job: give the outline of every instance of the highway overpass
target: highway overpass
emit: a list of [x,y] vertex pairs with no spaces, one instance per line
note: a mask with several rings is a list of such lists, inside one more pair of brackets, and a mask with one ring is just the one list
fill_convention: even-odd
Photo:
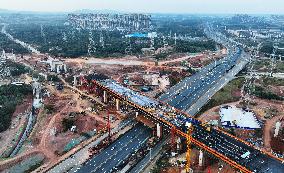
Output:
[[171,106],[149,98],[121,85],[110,79],[103,80],[99,81],[95,79],[91,81],[99,92],[106,102],[114,102],[118,100],[120,104],[126,104],[140,112],[140,116],[146,116],[164,125],[164,127],[169,129],[174,128],[179,135],[188,138],[187,131],[187,126],[190,122],[193,126],[192,143],[226,162],[236,168],[244,172],[270,173],[281,172],[284,168],[283,161],[270,154],[260,150],[251,145],[217,128],[213,128],[209,131],[203,122],[193,118],[187,114],[176,109]]

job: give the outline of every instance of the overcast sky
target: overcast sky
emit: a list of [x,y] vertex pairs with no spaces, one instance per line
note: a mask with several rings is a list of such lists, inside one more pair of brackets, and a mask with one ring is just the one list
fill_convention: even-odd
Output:
[[51,11],[59,12],[72,11],[82,9],[88,9],[103,10],[101,9],[117,10],[125,12],[150,12],[173,13],[239,13],[272,14],[270,13],[284,14],[284,0],[0,0],[0,9],[5,9],[31,11],[42,11],[46,12]]

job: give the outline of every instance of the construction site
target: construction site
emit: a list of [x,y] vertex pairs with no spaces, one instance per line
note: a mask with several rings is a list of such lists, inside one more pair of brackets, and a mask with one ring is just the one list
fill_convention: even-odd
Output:
[[[284,147],[283,76],[281,69],[282,60],[271,59],[264,57],[257,57],[254,50],[250,51],[248,47],[228,38],[212,24],[207,24],[204,29],[205,36],[216,42],[216,50],[206,50],[195,53],[185,53],[175,52],[177,45],[176,41],[182,39],[175,36],[171,45],[166,44],[165,36],[162,36],[163,44],[157,49],[153,45],[149,54],[137,55],[129,53],[120,56],[99,58],[94,56],[72,58],[55,56],[40,52],[31,45],[15,38],[5,31],[9,38],[33,52],[28,54],[1,53],[1,85],[30,86],[30,92],[17,104],[8,129],[0,133],[0,172],[99,172],[166,172],[171,173],[178,172],[243,172],[248,173],[281,172],[284,168]],[[105,22],[107,30],[114,30],[121,19],[128,22],[124,26],[130,30],[136,30],[138,26],[133,20],[139,23],[144,22],[148,29],[148,15],[98,15],[68,15],[74,27],[88,29],[95,23],[93,30],[101,27],[100,23]],[[12,77],[13,66],[6,65],[8,61],[21,65],[25,70],[19,77]],[[156,58],[164,51],[170,51],[162,58]],[[137,33],[126,37],[143,37]],[[162,37],[158,35],[149,38]],[[260,58],[267,59],[267,63]]]
[[[113,133],[109,130],[120,126],[123,121],[130,118],[147,125],[153,129],[152,133],[153,137],[149,138],[144,150],[138,150],[142,155],[137,158],[129,157],[130,160],[129,165],[119,165],[118,169],[122,169],[126,166],[134,165],[145,156],[149,153],[149,146],[155,147],[160,140],[168,142],[154,159],[159,163],[166,162],[167,167],[159,171],[166,172],[180,172],[186,165],[186,146],[181,138],[171,139],[161,138],[162,133],[170,133],[175,136],[175,132],[158,132],[155,121],[145,118],[123,106],[117,107],[120,102],[114,102],[112,107],[105,105],[107,97],[103,95],[103,99],[98,99],[97,90],[87,89],[91,86],[85,85],[89,74],[95,74],[98,79],[109,78],[150,98],[156,98],[173,85],[183,79],[192,75],[185,70],[188,67],[197,70],[225,56],[223,51],[212,56],[208,54],[188,55],[177,55],[176,58],[171,57],[169,60],[156,61],[151,59],[139,59],[129,56],[119,59],[106,59],[102,60],[98,59],[67,59],[61,60],[51,59],[42,55],[37,55],[18,57],[16,61],[34,69],[35,71],[46,72],[39,75],[46,79],[42,84],[42,103],[44,104],[39,110],[37,116],[37,120],[28,139],[23,145],[21,150],[15,158],[6,160],[1,163],[1,169],[5,169],[11,167],[10,171],[18,168],[10,166],[16,163],[23,162],[27,158],[38,158],[37,162],[42,165],[38,170],[49,168],[50,166],[58,163],[58,158],[64,159],[83,146],[82,144],[89,143],[108,131],[109,137],[93,147],[88,148],[83,159],[79,162],[85,162],[90,157],[94,156],[110,145],[109,141],[115,141],[122,134],[127,132],[136,125],[132,123],[126,125],[121,131]],[[278,116],[267,121],[264,131],[264,143],[260,144],[256,142],[262,139],[261,135],[254,139],[250,136],[256,135],[257,131],[253,130],[235,130],[234,135],[255,145],[262,147],[267,151],[283,151],[282,145],[272,145],[276,142],[279,143],[283,134],[281,130],[281,122],[283,118]],[[213,171],[218,169],[230,172],[235,171],[230,166],[213,158],[212,155],[203,152],[194,146],[191,151],[191,169],[198,171]],[[199,117],[200,120],[211,123],[215,121],[219,122],[219,107],[206,112]],[[257,118],[264,120],[269,113],[260,113],[269,111],[262,109],[268,104],[261,100],[253,99],[259,103],[256,108],[250,108],[257,113]],[[275,103],[276,112],[281,112],[283,108]],[[280,122],[277,132],[273,130],[275,122]],[[149,165],[148,169],[159,169],[154,165]],[[74,72],[78,75],[69,74],[68,71]],[[86,93],[94,93],[92,97]],[[271,102],[269,110],[273,109]],[[30,163],[23,164],[33,164],[31,160]],[[56,75],[64,73],[64,75]],[[169,153],[171,157],[167,156]]]

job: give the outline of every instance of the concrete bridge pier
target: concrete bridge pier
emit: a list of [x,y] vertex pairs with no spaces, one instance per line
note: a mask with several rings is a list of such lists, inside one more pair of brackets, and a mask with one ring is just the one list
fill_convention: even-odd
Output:
[[83,80],[83,76],[80,76],[80,86],[83,86],[83,82],[84,84]]
[[105,91],[103,91],[103,102],[106,103],[107,103],[107,92]]
[[199,162],[199,167],[205,166],[204,165],[204,155],[202,150],[200,150],[199,155],[199,160],[198,164]]
[[162,137],[162,127],[158,122],[157,127],[157,137],[160,138]]
[[119,111],[120,109],[120,103],[119,99],[115,99],[116,105],[116,110]]
[[177,140],[176,144],[177,146],[177,150],[178,152],[181,148],[181,138],[179,137],[178,136],[176,142]]
[[77,86],[77,76],[73,76],[73,86]]

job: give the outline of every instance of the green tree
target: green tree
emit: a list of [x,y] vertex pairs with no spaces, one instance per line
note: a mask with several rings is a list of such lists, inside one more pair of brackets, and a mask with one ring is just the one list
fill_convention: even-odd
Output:
[[75,121],[75,120],[71,118],[64,118],[62,121],[63,131],[65,132],[72,128],[73,125],[74,127]]

